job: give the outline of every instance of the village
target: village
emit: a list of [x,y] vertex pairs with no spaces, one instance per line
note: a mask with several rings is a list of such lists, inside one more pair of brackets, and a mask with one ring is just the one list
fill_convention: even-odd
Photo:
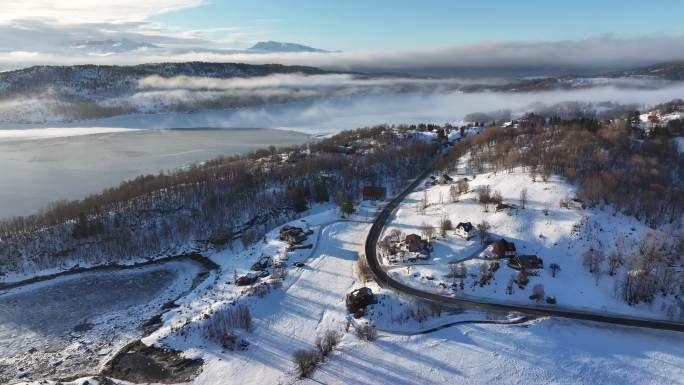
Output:
[[[486,173],[478,175],[458,172],[431,175],[401,204],[390,221],[378,243],[378,252],[384,267],[392,277],[411,286],[444,295],[495,303],[573,308],[656,318],[666,316],[676,304],[676,298],[657,298],[654,305],[630,306],[619,299],[617,275],[613,273],[600,275],[590,273],[586,268],[586,256],[598,245],[608,253],[616,247],[635,248],[650,229],[643,223],[631,217],[619,214],[611,215],[604,209],[584,207],[575,196],[574,187],[559,178],[535,181],[520,170],[501,174]],[[466,170],[468,161],[464,159],[459,170]]]

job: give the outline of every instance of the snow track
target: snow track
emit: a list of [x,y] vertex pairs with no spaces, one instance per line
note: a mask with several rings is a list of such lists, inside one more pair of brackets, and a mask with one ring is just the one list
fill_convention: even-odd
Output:
[[252,314],[255,320],[255,330],[246,336],[251,345],[247,351],[233,354],[216,353],[213,357],[205,357],[205,368],[194,384],[217,384],[230,379],[230,384],[250,385],[284,383],[293,378],[291,358],[294,350],[312,348],[317,336],[327,330],[343,331],[346,323],[345,295],[355,283],[354,268],[358,250],[363,247],[362,239],[368,224],[344,221],[321,225],[320,239],[304,267],[290,272],[291,281],[286,282],[283,290],[277,290],[252,305]]

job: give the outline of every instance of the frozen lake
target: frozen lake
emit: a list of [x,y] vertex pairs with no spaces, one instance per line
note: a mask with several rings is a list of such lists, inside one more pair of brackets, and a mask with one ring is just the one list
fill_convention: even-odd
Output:
[[87,272],[23,286],[0,293],[0,383],[14,382],[24,375],[23,379],[60,378],[77,374],[94,372],[124,345],[134,339],[141,337],[141,325],[159,312],[162,305],[179,297],[192,288],[193,281],[205,268],[198,262],[183,259],[151,265],[145,267],[112,271]]
[[[77,199],[118,184],[122,181],[142,174],[157,173],[161,170],[171,170],[196,162],[205,161],[220,155],[231,155],[247,152],[272,145],[281,146],[304,143],[310,140],[311,136],[299,132],[270,129],[215,129],[198,128],[194,129],[135,130],[74,136],[32,139],[0,134],[0,218],[18,215],[32,214],[52,201],[63,199]],[[30,129],[21,131],[31,133]]]

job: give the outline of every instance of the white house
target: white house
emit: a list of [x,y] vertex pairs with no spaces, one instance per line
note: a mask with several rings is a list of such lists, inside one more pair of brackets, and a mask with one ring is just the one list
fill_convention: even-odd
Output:
[[455,228],[455,234],[460,237],[467,240],[474,235],[475,229],[471,222],[460,222]]

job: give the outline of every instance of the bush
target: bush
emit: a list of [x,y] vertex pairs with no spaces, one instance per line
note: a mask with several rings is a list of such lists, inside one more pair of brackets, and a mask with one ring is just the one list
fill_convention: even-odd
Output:
[[313,349],[299,349],[293,353],[293,361],[299,373],[300,377],[306,377],[310,375],[321,360],[322,358],[321,354],[317,350]]
[[533,294],[528,297],[532,300],[539,301],[545,298],[545,292],[543,284],[538,284],[533,287]]
[[331,330],[327,330],[323,335],[316,338],[315,344],[318,349],[320,353],[323,357],[327,356],[335,347],[339,343],[340,335],[335,331]]
[[205,320],[200,327],[203,335],[207,340],[218,343],[225,349],[233,350],[238,337],[234,334],[233,330],[239,328],[249,331],[253,328],[252,318],[248,307],[243,305],[225,307],[210,315],[206,315]]
[[359,338],[360,338],[367,341],[372,341],[376,338],[377,334],[377,330],[374,326],[368,325],[363,325],[356,328],[356,332]]
[[529,271],[526,269],[522,269],[518,275],[518,276],[516,281],[520,289],[524,289],[525,287],[529,282]]
[[360,254],[357,259],[357,266],[360,278],[362,283],[369,282],[373,280],[373,274],[366,260],[366,257]]

